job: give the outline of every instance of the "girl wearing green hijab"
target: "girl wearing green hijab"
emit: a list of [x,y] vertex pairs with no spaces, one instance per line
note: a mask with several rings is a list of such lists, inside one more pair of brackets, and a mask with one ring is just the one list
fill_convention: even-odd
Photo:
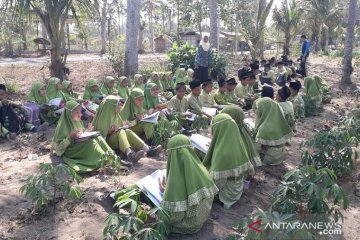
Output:
[[61,90],[62,86],[60,79],[55,77],[51,77],[48,82],[48,84],[46,88],[46,95],[47,99],[51,100],[57,98],[62,98]]
[[99,162],[104,155],[105,154],[115,154],[108,145],[102,136],[79,143],[75,143],[74,140],[78,138],[85,129],[81,120],[81,105],[75,101],[71,100],[66,103],[64,112],[62,113],[53,138],[52,148],[56,155],[63,158],[64,162],[76,171],[81,172],[89,172],[95,170],[98,166]]
[[263,164],[268,165],[277,165],[281,163],[285,160],[286,153],[285,144],[287,140],[291,138],[293,134],[292,130],[285,118],[282,110],[278,103],[268,97],[264,97],[255,101],[253,107],[256,114],[255,131],[256,136],[255,141],[258,145],[258,150],[263,161]]
[[138,135],[140,136],[143,132],[148,140],[152,137],[153,133],[153,124],[144,122],[141,122],[142,117],[143,118],[146,111],[143,108],[144,97],[144,93],[141,89],[137,88],[133,88],[129,97],[125,103],[125,104],[120,114],[122,119],[128,121],[130,121],[130,129]]
[[[241,138],[240,132],[238,127],[234,120],[227,114],[221,113],[214,117],[211,124],[212,140],[208,151],[203,161],[204,166],[208,169],[210,174],[215,182],[216,185],[219,189],[219,200],[224,204],[224,208],[228,209],[240,199],[243,191],[243,182],[245,177],[254,174],[254,168],[250,161],[250,157],[246,151],[246,147]],[[234,146],[238,146],[235,149]]]
[[115,79],[111,76],[106,76],[103,84],[101,90],[102,94],[106,96],[109,95],[117,94],[117,90],[114,87],[115,83]]
[[161,81],[164,91],[164,97],[168,100],[170,100],[174,95],[175,84],[173,80],[173,73],[171,72],[166,72],[164,75],[162,80]]
[[245,115],[241,107],[233,105],[229,106],[227,106],[220,112],[227,114],[234,120],[238,127],[240,132],[241,139],[244,145],[251,162],[254,167],[258,167],[262,165],[261,159],[259,154],[256,148],[255,144],[248,131],[245,127],[244,122]]
[[118,90],[118,94],[122,99],[127,100],[130,94],[129,87],[129,82],[127,78],[128,77],[123,76],[119,78],[119,80],[117,90]]
[[62,84],[62,96],[65,102],[72,100],[78,101],[79,94],[74,92],[72,87],[72,83],[69,81],[63,81]]
[[[145,155],[145,152],[149,153],[150,147],[130,129],[126,129],[117,131],[117,129],[123,127],[124,125],[123,121],[120,115],[120,111],[122,107],[122,104],[119,97],[115,96],[107,96],[104,100],[100,105],[97,113],[93,121],[94,129],[101,132],[102,136],[106,139],[109,145],[112,149],[118,149],[127,156],[130,161],[136,162]],[[136,154],[132,149],[137,149],[138,151]]]
[[322,99],[322,93],[320,84],[313,78],[315,77],[306,77],[305,79],[304,77],[305,92],[306,96],[314,103],[317,108],[321,107]]
[[140,74],[135,74],[134,77],[134,84],[133,88],[138,88],[142,90],[143,91],[145,90],[144,77]]
[[172,231],[184,234],[192,234],[200,230],[207,219],[211,210],[214,197],[218,190],[206,169],[202,164],[196,154],[191,145],[189,138],[183,135],[176,135],[170,139],[167,148],[168,154],[166,180],[160,184],[160,189],[165,189],[161,206],[171,212]]
[[47,105],[48,101],[52,99],[47,98],[45,87],[45,84],[44,84],[39,81],[35,82],[31,89],[30,95],[28,97],[28,102],[35,103],[39,105],[40,111],[40,118],[43,123],[46,122],[50,124],[54,124],[59,118],[54,112],[54,111],[51,106]]
[[152,72],[151,77],[151,78],[148,82],[148,83],[151,82],[156,84],[158,89],[159,93],[163,93],[163,87],[161,81],[161,76],[162,74],[158,72]]
[[83,95],[83,100],[87,100],[97,103],[95,104],[100,104],[103,98],[103,94],[100,92],[99,87],[99,86],[96,79],[90,79],[87,84]]
[[160,103],[160,99],[158,95],[159,94],[157,85],[154,83],[150,82],[148,83],[147,83],[144,94],[144,102],[143,106],[145,110],[147,110],[149,114],[152,114],[154,112],[159,111],[165,108],[166,106],[166,104],[162,104]]
[[193,80],[194,70],[190,68],[189,67],[186,71],[187,76],[186,80],[186,84],[190,84],[188,83]]
[[186,68],[180,68],[176,71],[175,78],[176,76],[175,82],[175,86],[179,83],[183,83],[185,82],[186,84],[187,80],[187,73],[185,69]]

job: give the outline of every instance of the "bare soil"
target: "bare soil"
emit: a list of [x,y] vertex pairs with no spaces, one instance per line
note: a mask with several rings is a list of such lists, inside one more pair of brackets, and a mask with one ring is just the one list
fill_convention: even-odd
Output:
[[[84,182],[80,184],[85,196],[76,202],[64,200],[59,202],[55,211],[50,210],[45,214],[38,216],[31,213],[33,208],[32,202],[20,193],[19,189],[25,182],[27,177],[37,172],[39,163],[57,162],[60,160],[50,156],[50,146],[54,128],[50,127],[46,133],[26,134],[21,135],[15,143],[4,142],[0,143],[0,239],[102,239],[102,230],[104,226],[104,220],[111,210],[102,207],[96,200],[94,193],[115,190],[132,184],[139,179],[149,174],[157,169],[166,167],[166,163],[158,159],[147,158],[140,160],[139,164],[132,169],[128,176],[102,176],[96,173],[84,176]],[[339,118],[348,112],[357,102],[354,96],[348,92],[340,90],[337,84],[340,79],[341,71],[338,65],[339,60],[325,57],[310,57],[310,74],[319,74],[334,87],[334,97],[331,103],[324,106],[324,111],[317,116],[307,118],[303,121],[297,122],[297,132],[291,141],[291,145],[287,147],[288,156],[284,164],[274,167],[267,166],[259,168],[251,184],[250,189],[245,191],[241,199],[229,210],[225,210],[219,204],[214,204],[210,218],[199,232],[193,235],[184,235],[172,234],[169,239],[225,239],[232,231],[231,226],[238,220],[253,213],[259,208],[266,209],[271,202],[272,192],[280,182],[285,172],[296,167],[301,164],[301,157],[300,144],[325,126],[333,126]],[[343,234],[339,239],[360,239],[359,229],[360,225],[360,188],[359,183],[360,173],[358,168],[352,175],[340,181],[350,198],[350,208],[343,212],[345,218],[342,226]],[[33,82],[46,76],[49,71],[41,64],[18,64],[13,66],[0,66],[0,78],[15,79],[18,91],[16,98],[25,99]],[[71,70],[70,80],[74,82],[75,89],[79,91],[83,89],[87,79],[94,77],[100,79],[107,74],[113,74],[108,63],[100,61],[81,63],[68,63]],[[28,161],[27,156],[31,153],[39,154],[39,159],[35,161]],[[360,71],[355,68],[354,82],[357,83]],[[241,66],[232,66],[236,68]]]

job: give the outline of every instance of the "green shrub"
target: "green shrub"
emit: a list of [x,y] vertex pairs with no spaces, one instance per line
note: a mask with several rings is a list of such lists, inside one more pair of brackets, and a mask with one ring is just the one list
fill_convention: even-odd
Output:
[[219,53],[215,51],[213,51],[212,54],[212,64],[210,72],[210,77],[211,75],[212,79],[218,80],[222,78],[222,79],[226,79],[227,73],[226,74],[228,62],[227,59],[229,58],[224,54]]
[[110,169],[116,173],[120,173],[119,172],[121,168],[121,162],[120,158],[111,151],[107,151],[101,158],[98,164],[98,168],[100,173],[103,174],[108,173],[106,172]]
[[83,195],[79,187],[80,186],[72,186],[71,182],[75,181],[78,185],[83,179],[71,168],[63,164],[56,165],[41,163],[40,166],[40,170],[38,174],[28,177],[25,184],[20,188],[20,192],[24,194],[27,197],[31,198],[35,204],[36,210],[40,210],[45,209],[52,202],[54,207],[57,199],[61,197],[66,198],[74,199],[78,199]]
[[110,48],[109,49],[109,54],[107,58],[110,63],[111,66],[117,77],[120,77],[124,75],[124,59],[125,57],[123,44],[123,39],[119,39],[119,41]]
[[307,213],[318,214],[323,214],[330,219],[334,219],[336,222],[343,217],[340,211],[340,208],[346,209],[350,206],[347,198],[340,186],[336,183],[337,178],[334,172],[326,168],[318,169],[309,165],[301,168],[289,171],[284,176],[284,180],[275,190],[273,194],[275,200],[273,204],[273,208],[280,213],[287,214]]
[[111,214],[106,218],[105,223],[106,225],[103,231],[104,239],[134,239],[151,240],[156,239],[161,240],[165,240],[167,235],[169,235],[171,231],[170,216],[169,212],[159,207],[152,208],[147,204],[140,202],[142,191],[137,188],[129,188],[121,191],[116,194],[117,199],[115,205],[120,209],[120,213]]
[[304,95],[302,97],[304,101],[305,107],[305,115],[306,117],[315,115],[316,114],[321,110],[318,106],[317,108],[315,101],[308,96]]
[[184,64],[189,67],[193,69],[194,69],[195,65],[195,59],[197,48],[187,43],[183,45],[179,46],[175,43],[174,43],[172,47],[168,52],[168,57],[172,68],[177,68],[181,65],[179,64]]

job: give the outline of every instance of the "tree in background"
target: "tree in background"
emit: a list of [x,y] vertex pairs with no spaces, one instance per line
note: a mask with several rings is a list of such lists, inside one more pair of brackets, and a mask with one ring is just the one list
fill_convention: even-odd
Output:
[[127,13],[126,32],[125,55],[124,71],[127,76],[133,75],[137,72],[138,68],[138,37],[140,22],[140,6],[141,0],[127,0]]
[[304,14],[305,10],[303,7],[304,2],[296,0],[290,0],[290,2],[287,0],[283,0],[279,9],[276,6],[273,11],[273,19],[276,29],[284,33],[285,42],[284,47],[284,55],[290,55],[290,44],[293,39],[300,31],[304,25]]
[[355,25],[357,18],[357,10],[358,12],[357,0],[350,0],[348,14],[347,24],[347,28],[345,44],[343,62],[343,66],[341,83],[344,84],[350,84],[352,83],[351,79],[351,75],[353,71],[352,62],[352,56],[354,37],[354,31]]
[[218,4],[217,0],[209,0],[209,4],[210,20],[210,37],[209,39],[211,44],[213,48],[219,49],[219,35],[218,16]]

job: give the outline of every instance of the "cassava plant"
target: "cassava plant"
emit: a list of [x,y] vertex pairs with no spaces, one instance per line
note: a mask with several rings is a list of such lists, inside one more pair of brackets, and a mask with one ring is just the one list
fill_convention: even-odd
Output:
[[[158,122],[155,125],[155,130],[152,138],[153,144],[157,145],[159,144],[166,150],[168,140],[173,136],[180,133],[179,128],[178,122],[175,120],[169,120],[163,117],[160,117]],[[165,157],[165,153],[163,156]]]
[[98,164],[98,168],[100,173],[103,174],[108,173],[106,172],[110,169],[116,173],[117,173],[120,171],[121,167],[121,162],[120,158],[116,155],[115,155],[113,151],[108,151],[104,154],[103,154]]
[[[50,164],[41,163],[39,172],[35,175],[28,177],[25,184],[20,188],[20,192],[24,194],[27,197],[31,198],[35,205],[35,210],[44,210],[51,202],[54,208],[57,201],[60,198],[78,199],[82,196],[82,192],[78,184],[82,182],[82,178],[71,168],[63,164],[56,165]],[[71,183],[75,181],[76,187]]]
[[121,191],[116,194],[116,201],[115,206],[119,208],[119,213],[110,214],[105,221],[106,226],[103,231],[104,239],[121,239],[128,240],[132,239],[153,240],[151,239],[165,240],[167,235],[169,235],[171,231],[170,217],[170,213],[164,209],[157,207],[151,208],[149,201],[140,201],[145,199],[144,198],[140,189],[136,187],[132,187]]
[[284,180],[275,190],[273,194],[275,200],[272,205],[274,209],[280,213],[289,214],[296,214],[300,213],[307,214],[322,214],[329,219],[333,219],[337,222],[342,216],[340,209],[346,209],[350,206],[346,195],[340,186],[336,183],[337,178],[334,172],[326,168],[318,169],[318,171],[315,167],[309,166],[304,167],[289,171],[284,176]]
[[198,133],[201,129],[205,130],[208,129],[209,125],[209,119],[207,117],[199,115],[193,122],[191,125],[191,128],[195,130],[197,130]]

